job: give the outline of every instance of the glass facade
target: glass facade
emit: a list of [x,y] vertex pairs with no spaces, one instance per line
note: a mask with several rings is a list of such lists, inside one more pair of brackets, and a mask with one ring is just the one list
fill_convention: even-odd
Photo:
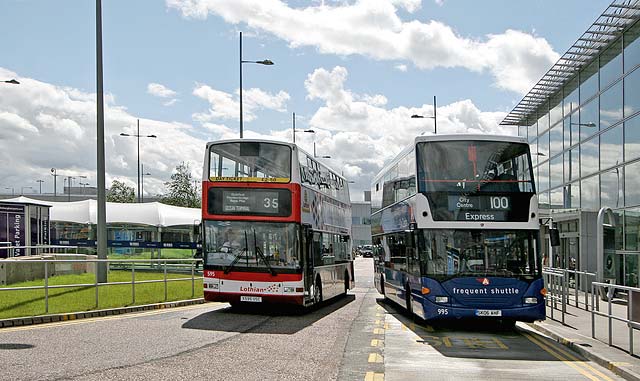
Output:
[[579,208],[586,211],[596,211],[601,207],[610,207],[619,218],[616,236],[624,237],[619,249],[630,250],[640,250],[640,175],[640,117],[640,21],[625,30],[619,39],[613,41],[585,66],[558,91],[550,96],[537,112],[530,114],[528,122],[518,127],[518,135],[528,138],[533,156],[534,174],[539,193],[540,209]]

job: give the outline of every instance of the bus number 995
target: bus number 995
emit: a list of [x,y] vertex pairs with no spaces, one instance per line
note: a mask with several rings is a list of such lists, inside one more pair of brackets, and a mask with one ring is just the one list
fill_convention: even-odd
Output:
[[438,316],[439,315],[448,315],[448,309],[444,308],[441,308],[437,309]]

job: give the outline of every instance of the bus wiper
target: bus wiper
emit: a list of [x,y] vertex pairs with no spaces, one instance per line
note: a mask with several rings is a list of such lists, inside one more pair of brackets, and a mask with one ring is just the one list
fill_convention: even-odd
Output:
[[277,275],[276,271],[275,271],[271,265],[269,259],[263,254],[262,249],[257,246],[257,243],[255,230],[253,230],[254,236],[254,245],[256,253],[256,259],[257,261],[259,255],[273,276]]
[[[243,258],[243,255],[237,255],[229,266],[225,267],[224,274],[228,274],[233,267],[238,263],[241,258]],[[249,258],[248,252],[248,248],[247,235],[245,230],[245,246],[242,250],[241,254],[244,254],[244,258],[246,258],[246,265],[248,268],[248,256]]]

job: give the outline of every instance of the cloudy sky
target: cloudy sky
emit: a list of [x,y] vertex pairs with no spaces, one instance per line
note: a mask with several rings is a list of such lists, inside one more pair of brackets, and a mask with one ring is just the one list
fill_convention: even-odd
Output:
[[[315,139],[318,155],[331,155],[325,162],[353,180],[352,199],[359,200],[374,174],[417,134],[433,132],[433,119],[410,119],[411,114],[433,115],[433,95],[437,96],[438,133],[459,132],[515,134],[514,129],[497,126],[505,115],[608,5],[610,1],[552,0],[525,1],[421,0],[109,0],[103,1],[104,76],[106,109],[105,130],[107,185],[115,178],[136,186],[136,139],[118,136],[121,132],[135,133],[136,119],[140,120],[141,134],[156,134],[158,139],[141,139],[141,161],[151,176],[145,177],[145,194],[162,194],[173,169],[181,162],[189,162],[195,176],[200,178],[205,143],[213,140],[239,137],[239,32],[243,31],[243,59],[250,60],[272,59],[274,66],[243,65],[243,100],[245,137],[269,137],[290,142],[293,111],[298,129],[314,129],[317,134],[299,133],[295,139],[305,150],[312,151]],[[43,180],[42,193],[53,193],[52,166],[62,175],[86,176],[90,186],[96,184],[95,101],[95,2],[91,0],[1,0],[0,5],[0,81],[16,78],[21,85],[0,84],[0,192],[39,190],[37,180]]]

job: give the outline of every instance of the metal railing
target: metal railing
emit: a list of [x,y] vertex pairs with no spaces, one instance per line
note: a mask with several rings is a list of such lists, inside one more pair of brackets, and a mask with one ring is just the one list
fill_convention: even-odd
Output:
[[[34,256],[46,254],[50,254],[69,253],[70,251],[78,255],[79,246],[59,245],[35,245],[13,246],[11,242],[0,242],[0,245],[5,244],[9,244],[6,246],[0,247],[1,251],[8,250],[8,258],[14,258]],[[16,249],[23,249],[30,254],[25,254],[23,255],[15,256]]]
[[565,319],[567,300],[568,278],[565,272],[561,271],[561,269],[547,268],[542,270],[543,276],[547,290],[547,295],[545,299],[546,305],[551,307],[551,318],[554,319],[554,312],[557,308],[558,300],[561,304],[561,319],[563,324],[565,323]]
[[[592,308],[591,312],[592,328],[592,338],[596,338],[595,318],[598,316],[606,317],[608,320],[608,345],[612,347],[613,325],[613,321],[616,320],[627,324],[629,337],[629,348],[628,352],[632,355],[634,355],[633,332],[634,328],[640,330],[640,322],[638,321],[631,320],[633,308],[633,300],[632,293],[640,293],[640,288],[617,285],[609,283],[592,282],[591,291],[592,306],[596,297],[596,288],[602,290],[606,290],[607,302],[607,312],[605,313],[600,311],[596,308]],[[625,290],[629,292],[629,300],[627,306],[627,318],[613,315],[612,308],[612,302],[614,294],[616,290]]]
[[[202,259],[198,258],[174,259],[85,259],[81,260],[75,259],[52,259],[44,257],[40,259],[25,261],[10,261],[11,265],[24,265],[38,263],[44,263],[44,286],[0,287],[0,293],[10,291],[33,290],[44,290],[45,313],[49,313],[49,290],[56,289],[83,287],[95,287],[95,308],[99,307],[99,288],[112,285],[131,285],[132,298],[131,302],[135,305],[136,297],[135,291],[136,285],[154,283],[164,283],[164,301],[168,301],[168,282],[186,281],[191,280],[191,297],[195,297],[195,283],[196,279],[202,279],[202,275],[196,275],[196,268],[199,263],[202,263]],[[82,264],[93,263],[107,263],[107,265],[116,263],[121,264],[129,264],[131,272],[131,281],[111,282],[99,283],[97,277],[95,277],[95,282],[91,283],[56,285],[49,285],[49,270],[50,264],[54,265],[58,263],[78,263]],[[161,269],[163,273],[163,279],[151,280],[135,280],[136,263],[145,265],[156,264],[158,269]],[[190,270],[190,277],[168,278],[168,264],[170,264],[172,270],[177,269]]]
[[[547,296],[547,306],[551,306],[550,317],[554,319],[554,309],[557,309],[558,301],[561,305],[562,322],[565,323],[566,306],[569,305],[589,311],[594,308],[593,302],[589,303],[591,291],[589,283],[595,281],[596,273],[558,268],[543,268],[543,275],[548,293]],[[595,299],[595,306],[598,306],[599,301]]]

